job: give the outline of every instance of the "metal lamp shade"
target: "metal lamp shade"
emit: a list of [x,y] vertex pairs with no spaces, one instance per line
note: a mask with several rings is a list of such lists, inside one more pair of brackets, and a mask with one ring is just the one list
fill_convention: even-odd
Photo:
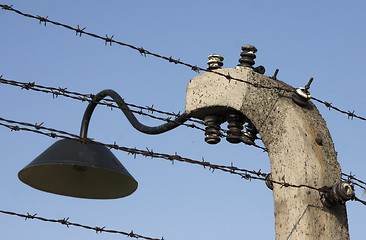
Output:
[[97,199],[111,199],[124,197],[133,193],[137,188],[138,183],[124,167],[110,150],[105,146],[94,144],[84,144],[73,140],[66,139],[57,141],[18,173],[19,179],[26,184],[34,188],[44,191],[57,194],[80,198]]

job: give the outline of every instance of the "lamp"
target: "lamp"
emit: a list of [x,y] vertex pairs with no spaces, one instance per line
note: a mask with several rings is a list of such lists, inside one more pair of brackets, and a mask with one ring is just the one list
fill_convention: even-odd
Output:
[[[85,143],[69,139],[58,140],[19,172],[18,176],[21,181],[34,188],[51,193],[81,198],[98,199],[111,199],[125,197],[131,194],[137,189],[138,183],[120,162],[112,152],[105,146],[96,143],[85,141]],[[170,130],[184,123],[190,116],[185,113],[167,123],[154,127],[147,126],[142,124],[138,121],[120,95],[112,90],[108,89],[100,92],[95,96],[86,109],[82,120],[80,134],[81,139],[87,139],[87,132],[92,113],[99,102],[106,97],[110,97],[114,100],[125,115],[133,127],[139,131],[148,134],[159,134]]]

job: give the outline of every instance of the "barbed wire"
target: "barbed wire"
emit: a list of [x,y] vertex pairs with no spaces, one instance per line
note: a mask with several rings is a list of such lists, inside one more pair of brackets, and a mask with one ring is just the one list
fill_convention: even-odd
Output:
[[311,99],[322,104],[327,108],[330,110],[331,109],[332,109],[340,113],[347,115],[348,118],[352,120],[355,118],[365,121],[366,121],[366,117],[358,116],[360,115],[355,114],[355,110],[349,111],[351,110],[346,111],[339,108],[333,105],[332,104],[332,103],[325,101],[319,99],[314,97],[311,97]]
[[[232,165],[228,166],[213,164],[206,162],[202,157],[202,161],[194,160],[186,157],[182,157],[176,153],[173,155],[155,152],[147,148],[143,150],[135,148],[131,148],[120,146],[115,142],[112,144],[108,144],[96,141],[92,139],[87,138],[83,138],[75,134],[70,133],[60,130],[43,126],[43,124],[34,124],[6,119],[0,117],[0,121],[0,125],[9,129],[12,131],[22,131],[31,132],[39,134],[53,138],[60,138],[74,140],[79,142],[92,144],[97,144],[105,146],[112,149],[120,150],[126,152],[136,158],[137,155],[141,155],[145,157],[157,158],[164,159],[170,161],[174,164],[174,161],[189,163],[202,166],[212,171],[219,170],[230,173],[238,175],[248,180],[255,179],[261,180],[265,180],[265,178],[268,174],[260,172],[261,170],[257,171],[238,168]],[[1,122],[10,123],[8,124],[1,123]]]
[[[197,72],[201,71],[210,72],[217,74],[226,78],[230,81],[231,80],[235,80],[249,84],[255,87],[262,88],[282,90],[289,92],[294,90],[292,89],[284,88],[276,86],[267,86],[256,83],[253,83],[245,80],[232,77],[230,75],[204,68],[198,66],[183,62],[178,59],[176,59],[148,51],[141,47],[137,47],[133,45],[118,41],[113,39],[114,35],[109,38],[107,34],[105,37],[89,32],[85,31],[85,27],[81,29],[79,24],[77,28],[58,22],[48,19],[48,17],[35,16],[30,14],[24,13],[19,10],[15,9],[11,6],[2,4],[0,4],[0,7],[4,10],[12,11],[23,16],[39,20],[39,24],[44,23],[45,27],[47,23],[49,23],[66,28],[70,30],[75,31],[77,35],[81,36],[82,34],[90,36],[96,38],[101,39],[105,41],[105,45],[115,43],[122,46],[128,47],[139,52],[141,55],[145,56],[150,55],[159,58],[163,59],[176,64],[180,64],[191,68],[193,71]],[[312,97],[312,99],[324,105],[329,109],[333,109],[337,111],[347,115],[349,119],[357,118],[362,120],[366,120],[366,118],[358,116],[352,111],[345,111],[338,108],[332,105],[331,103]],[[52,93],[55,94],[55,92]]]
[[110,38],[106,33],[105,37],[91,32],[85,31],[86,27],[82,28],[78,25],[75,27],[49,19],[48,16],[44,17],[37,15],[33,15],[28,13],[24,13],[17,9],[13,8],[13,5],[0,4],[0,6],[3,10],[10,11],[14,12],[22,16],[38,20],[41,25],[43,22],[45,27],[48,23],[65,28],[72,31],[76,33],[76,35],[81,37],[83,34],[95,38],[100,39],[104,41],[105,45],[112,45],[112,43],[122,46],[127,47],[134,50],[140,54],[145,57],[149,55],[169,62],[177,65],[181,65],[185,66],[198,73],[201,71],[204,72],[210,72],[218,75],[224,77],[230,81],[232,80],[242,82],[253,86],[259,88],[271,89],[284,90],[290,92],[292,91],[292,89],[280,87],[281,86],[269,86],[258,83],[253,83],[253,82],[231,76],[229,73],[225,74],[214,70],[197,66],[180,60],[171,56],[166,56],[147,50],[142,47],[137,47],[131,44],[120,41],[115,40],[113,34]]
[[[87,28],[80,28],[80,25],[76,28],[56,21],[51,20],[46,17],[37,16],[22,12],[19,10],[15,9],[10,5],[0,4],[0,6],[3,10],[12,11],[22,16],[39,20],[39,24],[44,23],[45,27],[47,23],[49,23],[66,28],[67,29],[75,31],[77,35],[81,36],[83,34],[96,38],[104,40],[106,45],[111,45],[113,43],[130,48],[137,51],[144,56],[149,55],[166,60],[167,60],[176,64],[180,64],[188,67],[197,72],[201,71],[212,72],[225,77],[230,80],[234,80],[243,81],[256,87],[261,87],[273,89],[277,89],[287,91],[293,91],[288,89],[284,89],[279,87],[267,86],[262,86],[257,83],[248,82],[242,79],[237,79],[228,75],[187,63],[183,62],[178,59],[161,55],[147,50],[141,47],[137,47],[133,45],[118,41],[113,39],[114,35],[111,37],[104,37],[84,30]],[[83,101],[92,101],[93,94],[80,94],[75,92],[67,91],[66,88],[53,88],[41,86],[34,83],[22,83],[10,80],[3,79],[1,75],[1,82],[7,84],[18,86],[28,90],[30,89],[43,92],[50,93],[55,97],[60,95]],[[312,97],[312,99],[324,105],[330,109],[330,108],[347,115],[350,119],[357,118],[362,120],[366,120],[366,118],[357,115],[352,111],[344,111],[332,105],[331,103]],[[133,111],[133,112],[155,118],[157,117],[142,113],[142,109],[153,112],[157,112],[173,116],[177,116],[180,114],[169,113],[155,109],[152,107],[144,107],[131,104],[127,104],[130,106],[136,107],[140,109],[140,111]],[[111,107],[118,107],[107,101],[102,103],[100,103]],[[158,120],[171,121],[168,117],[168,119],[157,118]],[[191,128],[198,128],[194,125],[187,125]],[[73,94],[77,97],[68,95],[68,94]],[[36,89],[36,87],[42,88],[44,89]],[[197,129],[204,130],[201,127]],[[203,124],[201,120],[200,124]]]
[[[13,80],[6,79],[0,74],[0,84],[4,84],[18,87],[21,89],[30,90],[44,93],[48,94],[52,94],[53,98],[58,98],[56,97],[61,96],[84,102],[93,102],[94,94],[85,94],[67,90],[67,88],[55,87],[50,87],[38,85],[34,82],[21,82]],[[149,107],[140,106],[135,104],[127,103],[126,104],[131,107],[136,108],[139,110],[125,109],[137,114],[149,117],[154,119],[163,121],[168,122],[172,122],[175,120],[171,117],[179,117],[181,113],[172,113],[156,109],[153,106]],[[193,123],[186,124],[188,123],[178,123],[181,125],[191,128],[200,130],[205,132],[205,129],[196,125],[195,123],[202,125],[204,125],[203,121],[191,118],[187,120]],[[97,103],[112,108],[120,108],[113,103],[116,101],[109,99],[105,99]],[[266,148],[255,143],[251,146],[263,150],[263,152],[267,152]],[[221,133],[220,136],[222,138],[226,137],[227,130],[220,128]],[[157,113],[168,115],[169,117],[164,118],[151,115]]]
[[366,206],[366,201],[363,200],[355,196],[354,199],[351,200],[359,202],[362,204]]
[[[0,75],[0,84],[4,84],[18,87],[22,89],[45,93],[50,94],[55,98],[61,96],[84,102],[93,102],[94,94],[85,94],[67,90],[67,88],[57,87],[50,87],[38,85],[34,82],[21,82],[7,79],[3,78],[3,75]],[[153,105],[145,107],[130,103],[125,103],[130,107],[135,108],[139,110],[126,109],[124,110],[129,110],[134,113],[152,118],[158,120],[169,122],[174,121],[171,117],[179,117],[181,113],[173,113],[160,110],[156,109]],[[109,99],[105,99],[97,103],[106,106],[112,109],[115,108],[119,108],[114,102],[116,101]],[[190,128],[200,129],[198,130],[204,131],[204,128],[199,127],[193,123],[189,124],[184,123],[180,124]],[[203,121],[191,118],[187,120],[201,125],[204,125]],[[164,114],[170,117],[164,118],[151,115],[155,113]]]
[[[284,91],[288,92],[292,92],[294,90],[291,88],[286,88],[278,86],[269,86],[257,83],[254,83],[243,79],[232,77],[228,72],[227,74],[210,69],[205,68],[185,62],[175,58],[166,56],[147,50],[142,47],[137,47],[131,44],[115,40],[112,34],[110,38],[106,33],[105,37],[91,32],[85,31],[85,27],[82,28],[78,25],[75,27],[49,19],[48,16],[44,17],[37,15],[38,16],[27,13],[24,13],[17,9],[13,8],[13,5],[0,4],[0,6],[3,10],[10,11],[14,12],[22,16],[38,20],[40,25],[43,23],[46,27],[47,23],[48,23],[65,28],[72,31],[76,33],[76,35],[81,37],[83,34],[95,38],[100,39],[104,41],[105,45],[112,45],[112,43],[122,46],[127,47],[136,51],[143,56],[149,55],[157,58],[162,59],[171,63],[182,65],[188,67],[192,70],[198,73],[201,71],[206,72],[210,72],[218,75],[224,77],[230,81],[232,80],[242,82],[253,86],[257,88],[271,89],[275,89]],[[332,109],[340,113],[347,115],[349,119],[353,120],[355,118],[366,121],[366,117],[363,117],[356,114],[354,110],[352,111],[346,111],[334,106],[331,102],[318,99],[314,97],[310,97],[315,101],[322,104],[329,109]]]
[[[173,165],[175,161],[198,165],[208,169],[212,172],[217,170],[239,176],[243,179],[251,181],[252,180],[257,180],[266,182],[266,184],[270,183],[280,185],[281,187],[304,188],[315,190],[321,193],[327,190],[323,187],[320,188],[304,184],[294,184],[283,181],[279,181],[271,179],[269,174],[261,171],[251,170],[234,166],[232,162],[230,166],[214,164],[204,160],[202,157],[202,161],[180,156],[176,152],[174,155],[163,153],[154,152],[152,149],[143,150],[135,148],[131,148],[120,146],[115,142],[112,144],[108,144],[87,138],[82,138],[78,135],[69,133],[64,131],[46,127],[41,124],[34,124],[23,122],[6,119],[0,117],[0,126],[6,127],[12,131],[24,131],[31,132],[54,138],[60,138],[73,140],[87,144],[98,144],[109,148],[126,152],[136,158],[137,154],[146,157],[163,159],[171,161]],[[356,197],[351,200],[358,201],[366,206],[366,202]],[[351,182],[357,178],[348,179]],[[360,182],[364,182],[363,181],[356,179]]]
[[0,210],[0,213],[19,217],[23,218],[26,220],[30,219],[35,220],[37,220],[45,222],[58,223],[64,225],[68,228],[71,226],[82,228],[95,231],[97,233],[103,233],[101,232],[123,235],[127,237],[139,239],[154,240],[164,240],[164,238],[154,238],[145,236],[138,234],[133,231],[128,232],[109,229],[106,229],[106,227],[94,227],[78,223],[72,222],[69,221],[69,217],[60,219],[51,219],[39,216],[36,215],[38,214],[23,214],[10,211]]

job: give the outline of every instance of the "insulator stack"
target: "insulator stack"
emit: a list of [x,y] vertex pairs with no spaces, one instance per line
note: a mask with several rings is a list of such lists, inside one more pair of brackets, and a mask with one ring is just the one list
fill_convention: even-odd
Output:
[[250,145],[254,145],[255,141],[257,138],[258,131],[252,123],[249,123],[245,126],[246,130],[243,137],[243,142],[246,144]]
[[243,131],[242,133],[242,131],[244,126],[245,120],[244,116],[241,114],[235,113],[231,113],[227,116],[228,128],[226,140],[231,143],[236,144],[242,142]]
[[255,52],[256,54],[257,50],[254,46],[250,45],[244,45],[246,46],[242,46],[242,51],[240,55],[241,57],[239,60],[240,64],[238,64],[238,66],[243,67],[248,67],[253,68],[253,66],[255,63],[254,59],[256,58]]
[[220,142],[220,124],[219,120],[217,116],[206,116],[204,119],[205,127],[206,125],[205,132],[205,141],[209,144],[216,144]]
[[218,54],[213,54],[208,56],[208,60],[207,65],[208,63],[208,69],[210,70],[222,68],[223,64],[224,57]]

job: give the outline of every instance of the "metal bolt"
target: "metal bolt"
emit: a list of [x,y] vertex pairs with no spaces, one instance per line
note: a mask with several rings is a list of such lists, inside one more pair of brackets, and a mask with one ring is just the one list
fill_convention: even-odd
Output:
[[307,84],[305,86],[305,90],[308,91],[309,90],[311,85],[313,81],[313,77],[311,77]]
[[205,132],[205,141],[209,144],[216,144],[220,142],[220,124],[219,120],[217,116],[206,116],[204,119],[205,127],[206,125]]
[[248,67],[252,68],[255,63],[254,59],[256,58],[255,52],[256,54],[257,50],[254,46],[250,45],[246,45],[241,47],[242,51],[240,55],[241,57],[239,60],[240,64],[237,65],[240,67]]
[[242,114],[236,113],[231,113],[227,115],[228,129],[226,140],[231,143],[236,144],[242,142],[242,138],[243,134],[242,130],[244,126],[243,126],[245,122],[245,118]]
[[208,60],[207,65],[208,63],[208,69],[210,69],[210,70],[222,68],[223,64],[224,57],[218,54],[213,54],[208,56]]
[[273,80],[277,80],[277,76],[279,72],[279,69],[276,69],[272,77],[269,78],[272,78]]

